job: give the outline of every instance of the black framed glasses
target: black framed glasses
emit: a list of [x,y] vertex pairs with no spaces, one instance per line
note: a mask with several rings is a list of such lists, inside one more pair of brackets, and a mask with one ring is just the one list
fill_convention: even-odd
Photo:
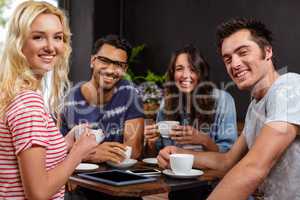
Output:
[[95,59],[102,64],[106,66],[112,65],[119,69],[125,70],[127,68],[128,64],[127,62],[115,61],[103,56],[95,56]]

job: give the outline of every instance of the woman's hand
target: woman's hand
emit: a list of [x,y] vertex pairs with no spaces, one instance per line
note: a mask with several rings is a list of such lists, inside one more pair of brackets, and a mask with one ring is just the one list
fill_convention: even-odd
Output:
[[73,145],[71,151],[71,152],[76,151],[78,156],[82,157],[80,158],[82,159],[86,157],[90,154],[96,151],[97,144],[95,135],[91,133],[91,128],[90,130],[87,126],[83,127],[81,126],[80,128],[83,132]]
[[154,142],[159,138],[160,134],[159,133],[157,124],[152,124],[154,125],[146,125],[144,131],[145,139],[150,142],[152,143],[156,143]]
[[177,144],[199,144],[203,145],[205,142],[208,136],[203,133],[204,132],[199,131],[191,126],[175,126],[177,127],[173,128],[170,135],[172,140],[176,141]]
[[172,130],[170,135],[172,140],[176,141],[177,144],[196,144],[205,145],[208,138],[208,136],[204,133],[201,131],[199,131],[191,126],[177,126],[173,129]]
[[68,152],[71,149],[75,142],[75,138],[76,132],[80,132],[80,131],[84,130],[85,127],[89,127],[90,126],[86,123],[87,124],[82,124],[74,126],[67,134],[65,137],[65,139],[67,146]]
[[157,151],[155,144],[156,142],[159,138],[160,134],[158,130],[158,126],[156,124],[152,124],[150,125],[146,125],[144,129],[144,133],[145,145],[144,154],[147,156],[156,156],[158,152]]
[[170,135],[172,140],[173,140],[178,144],[195,144],[202,145],[205,150],[210,151],[219,151],[219,149],[215,142],[206,134],[203,132],[196,129],[191,126],[187,125],[189,126],[177,126],[174,128],[172,130]]

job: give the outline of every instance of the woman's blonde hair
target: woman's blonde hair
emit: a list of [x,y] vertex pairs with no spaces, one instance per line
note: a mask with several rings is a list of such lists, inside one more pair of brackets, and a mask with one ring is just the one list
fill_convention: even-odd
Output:
[[6,108],[17,94],[24,90],[33,90],[35,91],[39,89],[44,90],[45,86],[45,81],[41,81],[36,77],[31,69],[27,60],[22,51],[25,41],[28,38],[33,21],[41,14],[53,14],[59,18],[63,27],[63,33],[64,51],[63,55],[58,58],[58,62],[54,65],[49,101],[48,103],[50,112],[56,116],[59,116],[61,102],[66,91],[68,91],[70,87],[68,76],[69,68],[69,57],[71,53],[70,39],[71,35],[68,21],[63,11],[48,3],[44,2],[26,1],[18,6],[14,12],[8,24],[8,30],[0,63],[0,112],[2,115]]

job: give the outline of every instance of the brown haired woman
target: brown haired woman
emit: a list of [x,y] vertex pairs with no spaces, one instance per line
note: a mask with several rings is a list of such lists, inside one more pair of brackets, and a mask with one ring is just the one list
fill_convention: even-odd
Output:
[[228,151],[237,138],[236,119],[236,113],[234,101],[232,97],[227,92],[217,89],[216,86],[209,81],[209,67],[206,61],[197,48],[189,45],[173,53],[167,73],[167,82],[165,85],[165,93],[160,110],[157,116],[157,122],[166,120],[179,121],[181,124],[173,128],[169,138],[161,137],[158,130],[158,124],[145,126],[145,136],[147,143],[147,147],[153,154],[166,146],[175,145],[187,149],[198,151],[215,151],[224,152]]

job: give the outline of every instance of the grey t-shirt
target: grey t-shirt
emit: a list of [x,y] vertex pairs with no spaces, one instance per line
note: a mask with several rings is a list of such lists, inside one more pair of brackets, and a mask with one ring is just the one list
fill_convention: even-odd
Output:
[[[250,104],[247,113],[243,133],[245,136],[248,147],[250,150],[253,145],[263,126],[268,124],[268,123],[277,121],[286,122],[297,125],[300,125],[300,75],[295,73],[288,73],[279,77],[261,100],[257,101],[254,99]],[[264,199],[269,200],[300,200],[300,138],[299,132],[295,139],[272,169],[268,176],[260,187],[260,188],[264,193]]]

